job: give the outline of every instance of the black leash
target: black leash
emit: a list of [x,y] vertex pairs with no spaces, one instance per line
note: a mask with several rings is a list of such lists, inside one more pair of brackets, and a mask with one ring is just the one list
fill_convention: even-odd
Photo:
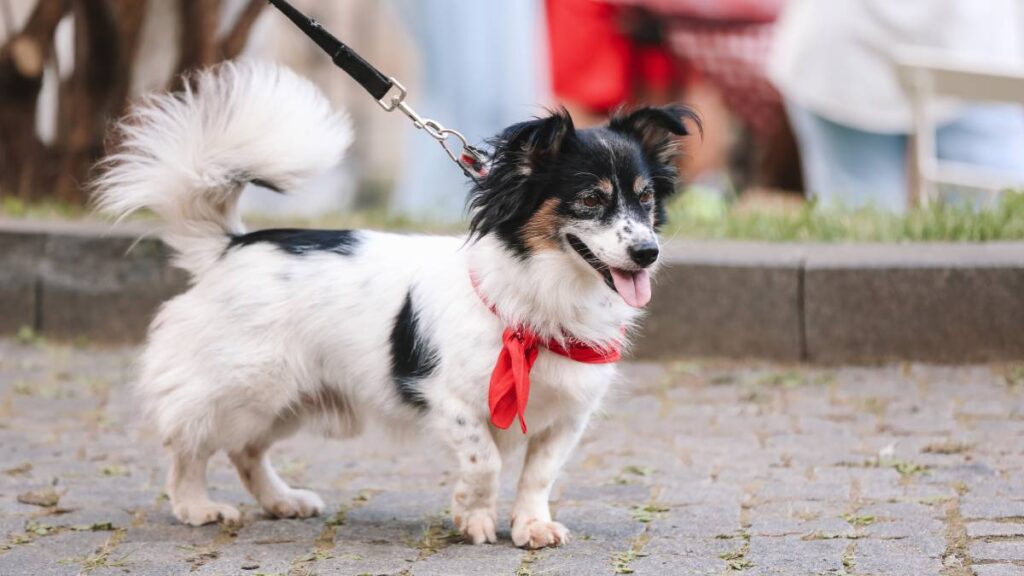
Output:
[[[304,15],[285,0],[267,0],[286,16],[324,51],[330,56],[334,64],[343,70],[369,93],[385,111],[399,110],[411,119],[416,128],[424,130],[440,144],[447,154],[471,180],[477,181],[486,175],[487,156],[479,149],[469,144],[465,137],[456,130],[446,128],[435,120],[423,118],[405,103],[407,89],[394,78],[385,75],[348,46],[336,38],[316,21]],[[458,154],[449,147],[448,140],[453,137],[458,140],[460,148]]]

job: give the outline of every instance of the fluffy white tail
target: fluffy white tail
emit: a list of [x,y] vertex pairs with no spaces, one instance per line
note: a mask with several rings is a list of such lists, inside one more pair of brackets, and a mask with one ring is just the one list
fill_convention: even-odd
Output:
[[278,190],[289,190],[305,179],[336,166],[353,137],[347,116],[335,112],[321,92],[310,82],[285,68],[253,62],[225,63],[197,75],[183,93],[154,95],[137,106],[118,126],[121,142],[118,150],[101,164],[102,174],[94,183],[93,199],[98,210],[120,219],[145,207],[160,216],[162,238],[176,251],[175,264],[197,276],[217,260],[231,235],[245,233],[236,206],[244,183],[257,181]]

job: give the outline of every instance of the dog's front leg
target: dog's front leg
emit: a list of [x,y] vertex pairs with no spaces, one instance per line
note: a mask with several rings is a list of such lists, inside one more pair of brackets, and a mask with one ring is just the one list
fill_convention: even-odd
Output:
[[448,413],[442,426],[446,437],[456,454],[459,464],[459,476],[456,484],[451,507],[454,521],[461,533],[471,539],[474,544],[496,543],[497,499],[501,457],[486,421],[472,418],[469,410]]
[[512,539],[516,546],[534,548],[560,545],[568,541],[569,532],[562,524],[552,521],[549,504],[550,494],[555,478],[572,449],[577,443],[584,428],[584,421],[559,422],[529,439],[523,470],[519,481],[517,497],[512,516]]

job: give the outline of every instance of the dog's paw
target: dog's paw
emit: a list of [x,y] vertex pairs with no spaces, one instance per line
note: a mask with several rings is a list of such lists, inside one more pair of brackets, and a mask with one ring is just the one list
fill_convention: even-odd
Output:
[[455,521],[461,533],[466,537],[475,545],[497,542],[496,531],[496,511],[484,509],[477,509],[455,515]]
[[209,501],[182,503],[174,506],[173,513],[178,520],[185,524],[193,526],[200,526],[216,522],[222,522],[226,524],[240,524],[241,518],[239,511],[230,505]]
[[263,505],[265,512],[279,518],[305,518],[320,515],[326,507],[323,501],[315,492],[298,489],[289,489],[286,493]]
[[511,533],[514,544],[518,547],[536,549],[551,546],[559,546],[569,542],[570,532],[565,526],[560,523],[552,521],[544,521],[533,518],[514,522]]

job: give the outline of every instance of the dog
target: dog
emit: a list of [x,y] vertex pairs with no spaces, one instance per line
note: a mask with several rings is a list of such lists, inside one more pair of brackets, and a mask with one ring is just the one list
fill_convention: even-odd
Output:
[[[167,490],[174,515],[186,525],[240,521],[238,509],[209,499],[205,476],[209,457],[225,450],[248,491],[270,516],[304,518],[322,513],[325,504],[314,492],[290,487],[274,471],[266,451],[304,425],[336,438],[355,437],[369,421],[389,429],[435,433],[455,454],[459,466],[451,508],[455,525],[473,544],[496,543],[498,477],[504,459],[525,445],[525,461],[512,514],[511,538],[518,547],[538,548],[566,543],[570,532],[550,516],[549,497],[553,482],[615,378],[615,357],[651,296],[651,275],[658,266],[658,230],[665,218],[665,201],[676,191],[675,149],[696,114],[684,106],[647,107],[615,115],[606,126],[578,130],[564,109],[510,127],[493,139],[490,172],[470,190],[470,233],[462,237],[408,235],[362,230],[270,229],[246,233],[235,206],[244,186],[251,181],[281,192],[337,164],[353,138],[350,124],[311,83],[283,67],[245,62],[224,64],[193,76],[182,93],[153,96],[141,102],[117,127],[118,147],[101,163],[93,194],[99,210],[118,218],[144,208],[160,217],[157,232],[173,251],[173,263],[191,274],[190,289],[163,304],[150,327],[136,388],[147,422],[153,423],[171,456]],[[522,428],[499,425],[490,410],[498,355],[517,353],[533,362],[527,406],[524,389],[512,401]],[[596,363],[553,352],[560,346],[598,354]]]

